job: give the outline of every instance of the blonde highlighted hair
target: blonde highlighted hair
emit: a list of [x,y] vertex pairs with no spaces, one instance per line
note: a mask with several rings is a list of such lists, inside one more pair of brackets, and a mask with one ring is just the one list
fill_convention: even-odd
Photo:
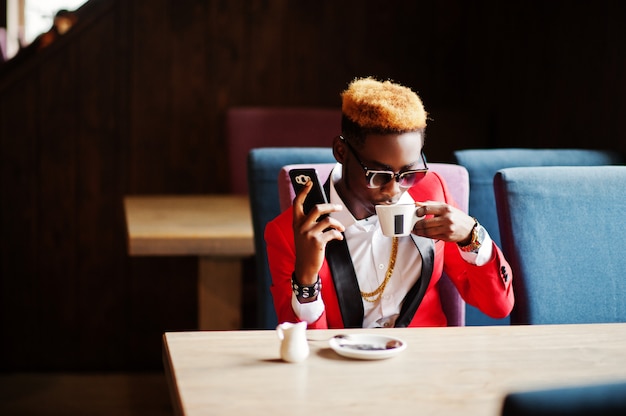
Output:
[[344,135],[352,136],[357,142],[361,142],[365,135],[373,133],[378,134],[400,133],[423,130],[426,126],[427,115],[422,102],[418,95],[409,88],[390,81],[379,81],[371,77],[353,79],[345,91],[341,92],[342,102],[342,130]]

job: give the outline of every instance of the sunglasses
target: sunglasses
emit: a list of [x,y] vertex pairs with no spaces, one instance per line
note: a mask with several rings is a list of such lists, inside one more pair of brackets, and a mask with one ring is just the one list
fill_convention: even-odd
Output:
[[361,166],[364,169],[368,188],[378,188],[383,186],[394,180],[398,183],[400,187],[409,188],[421,180],[426,176],[428,169],[423,152],[420,152],[421,163],[425,168],[409,170],[398,173],[391,171],[369,169],[360,159],[356,151],[343,136],[338,136],[347,146],[350,151]]

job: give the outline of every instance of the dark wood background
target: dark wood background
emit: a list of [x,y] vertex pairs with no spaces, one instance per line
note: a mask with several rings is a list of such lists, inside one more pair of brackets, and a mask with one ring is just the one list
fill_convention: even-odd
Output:
[[[446,1],[192,0],[91,0],[79,11],[80,19],[72,31],[44,50],[0,68],[0,370],[135,370],[160,368],[162,331],[193,329],[196,324],[195,258],[131,258],[127,255],[122,200],[124,194],[177,194],[229,192],[223,115],[230,105],[339,107],[339,93],[353,77],[369,75],[393,79],[418,90],[431,116],[425,149],[430,161],[451,161],[453,149],[485,147],[572,147],[614,149],[626,154],[626,58],[625,3],[620,1]],[[254,316],[247,316],[246,326],[254,326]]]

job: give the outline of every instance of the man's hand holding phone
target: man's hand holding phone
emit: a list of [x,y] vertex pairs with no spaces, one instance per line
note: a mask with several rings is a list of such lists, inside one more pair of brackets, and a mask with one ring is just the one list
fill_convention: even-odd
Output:
[[[296,178],[303,173],[294,172],[291,177],[296,191],[296,196],[293,202],[293,226],[296,254],[295,272],[298,282],[303,285],[313,285],[317,280],[318,273],[323,263],[326,244],[330,241],[335,239],[342,240],[344,228],[340,222],[328,215],[332,212],[340,211],[343,206],[328,203],[315,173],[310,171],[305,174],[310,178],[304,183],[296,183]],[[311,203],[311,199],[322,199],[322,202]],[[305,213],[305,206],[310,210]]]

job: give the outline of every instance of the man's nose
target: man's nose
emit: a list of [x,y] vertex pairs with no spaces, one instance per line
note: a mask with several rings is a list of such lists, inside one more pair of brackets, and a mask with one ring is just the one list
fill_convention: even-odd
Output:
[[386,184],[382,186],[382,190],[385,194],[390,196],[390,199],[393,199],[402,193],[402,189],[397,181],[396,181],[394,177],[391,181]]

